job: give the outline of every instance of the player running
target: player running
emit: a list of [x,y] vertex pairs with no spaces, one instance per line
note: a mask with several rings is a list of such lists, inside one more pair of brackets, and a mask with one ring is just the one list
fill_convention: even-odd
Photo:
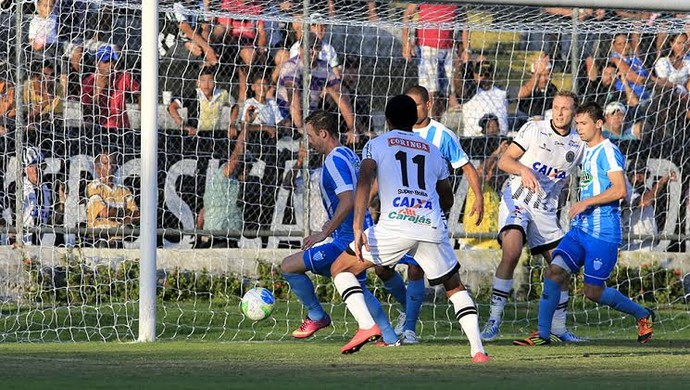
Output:
[[[547,262],[551,262],[551,254],[565,234],[559,224],[557,213],[559,197],[572,171],[580,162],[585,146],[572,126],[577,100],[575,93],[562,91],[556,94],[552,105],[553,119],[549,121],[532,121],[523,126],[498,163],[498,167],[510,175],[503,187],[502,198],[499,208],[499,231],[498,240],[502,248],[502,257],[493,279],[490,316],[482,331],[482,339],[487,341],[494,340],[498,335],[504,308],[512,287],[514,270],[520,258],[523,246],[527,243],[532,255],[542,254]],[[559,296],[558,309],[554,315],[552,333],[562,341],[575,342],[585,341],[566,330],[566,313],[569,296],[567,283]]]
[[[413,132],[435,145],[453,169],[461,169],[476,197],[469,216],[476,216],[476,225],[480,224],[483,218],[483,197],[479,175],[459,143],[457,136],[444,125],[432,119],[428,115],[433,103],[426,88],[415,84],[404,93],[416,102],[417,120],[413,128]],[[401,275],[392,268],[376,266],[376,273],[384,283],[385,287],[401,305],[403,309],[398,319],[395,331],[400,337],[402,344],[417,344],[416,326],[423,302],[425,289],[424,272],[417,262],[410,256],[405,256],[398,263],[408,265],[407,271],[408,283],[406,287]]]
[[[368,142],[363,149],[363,159],[355,195],[354,232],[354,241],[331,267],[334,283],[348,309],[358,322],[359,328],[352,340],[340,349],[345,354],[357,352],[365,343],[378,339],[381,335],[381,329],[375,323],[365,302],[362,289],[355,276],[376,265],[391,266],[409,252],[423,269],[431,285],[443,284],[454,307],[456,316],[470,342],[472,359],[476,362],[485,362],[489,360],[483,348],[479,333],[477,310],[472,299],[462,283],[458,273],[459,265],[449,240],[444,213],[452,207],[454,199],[448,176],[447,163],[436,146],[411,132],[417,118],[414,100],[407,95],[398,95],[389,101],[386,108],[386,118],[391,131]],[[376,225],[368,228],[365,223],[370,192],[374,180],[378,181],[378,191],[381,203],[381,217]]]
[[[303,240],[303,251],[287,256],[281,264],[281,272],[289,284],[293,292],[307,309],[307,316],[302,323],[291,335],[295,338],[308,338],[317,331],[330,325],[331,319],[318,301],[311,279],[306,275],[307,271],[330,278],[330,266],[353,239],[352,223],[353,219],[354,191],[357,181],[360,160],[352,150],[341,145],[339,141],[337,120],[334,115],[323,111],[316,111],[305,120],[310,144],[316,151],[326,156],[324,163],[320,186],[323,203],[328,213],[329,219],[320,232],[315,232]],[[376,322],[383,332],[383,338],[386,345],[397,345],[397,338],[385,312],[380,303],[366,287],[366,273],[358,273],[357,280],[361,289],[364,293],[366,304],[376,318]],[[366,226],[371,225],[371,218],[366,212],[364,218]],[[334,238],[331,242],[315,246],[329,237]]]
[[540,300],[538,319],[538,334],[523,340],[514,340],[515,345],[529,346],[550,344],[553,315],[558,305],[559,294],[572,273],[577,273],[584,265],[584,294],[589,299],[635,317],[638,325],[638,343],[646,343],[652,339],[654,314],[652,310],[641,306],[616,290],[605,285],[617,261],[619,247],[622,241],[620,203],[627,196],[627,184],[624,172],[625,158],[618,148],[602,135],[604,117],[602,108],[597,103],[587,102],[577,109],[576,118],[577,131],[587,146],[583,160],[579,188],[579,201],[570,208],[568,216],[571,220],[571,228],[553,253],[554,258],[545,273],[542,296]]

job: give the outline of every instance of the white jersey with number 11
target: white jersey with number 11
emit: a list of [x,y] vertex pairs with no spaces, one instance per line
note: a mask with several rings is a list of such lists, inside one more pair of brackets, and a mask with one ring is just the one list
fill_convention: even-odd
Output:
[[377,226],[396,233],[403,237],[412,238],[421,241],[440,242],[447,233],[447,227],[439,202],[439,196],[436,190],[437,182],[449,176],[446,160],[442,156],[440,150],[428,141],[411,132],[398,130],[393,130],[368,142],[363,149],[363,160],[370,159],[376,161],[379,197],[381,204],[381,214]]

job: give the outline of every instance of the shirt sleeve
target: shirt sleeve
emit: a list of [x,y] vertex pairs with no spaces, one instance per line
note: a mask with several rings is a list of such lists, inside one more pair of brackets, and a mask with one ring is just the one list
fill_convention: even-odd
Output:
[[600,154],[600,166],[603,170],[603,171],[608,173],[611,172],[623,171],[625,164],[625,158],[618,148],[606,148],[603,153]]
[[[440,181],[448,178],[449,174],[448,165],[445,159],[439,153],[438,157],[442,157],[440,158],[435,158],[436,162],[437,160],[437,165],[436,169],[437,173],[437,180]],[[434,157],[433,154],[432,157]]]
[[354,189],[353,171],[348,163],[344,159],[337,156],[335,156],[326,159],[325,164],[327,170],[334,183],[335,189],[335,193],[338,194]]
[[449,134],[444,132],[441,143],[441,152],[444,157],[448,160],[453,168],[456,169],[465,165],[469,162],[469,158],[460,145],[458,140]]
[[530,141],[531,140],[535,139],[535,131],[536,127],[533,122],[528,122],[522,126],[515,138],[513,139],[512,143],[521,148],[525,153],[529,149]]
[[369,140],[365,145],[362,151],[362,159],[371,159],[377,162],[378,164],[377,152],[374,143],[375,140]]
[[669,77],[670,71],[669,66],[668,68],[669,63],[665,57],[662,57],[656,62],[655,67],[655,72],[657,77],[666,79]]
[[40,23],[37,16],[33,16],[30,22],[28,37],[29,40],[34,40],[36,37]]

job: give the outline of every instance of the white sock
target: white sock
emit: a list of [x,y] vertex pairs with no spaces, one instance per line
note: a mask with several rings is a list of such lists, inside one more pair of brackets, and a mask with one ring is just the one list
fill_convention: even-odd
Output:
[[505,280],[494,276],[492,287],[490,314],[489,318],[493,320],[500,321],[502,317],[502,314],[512,287],[513,281],[512,279]]
[[455,293],[449,298],[453,305],[456,315],[456,317],[460,324],[469,341],[471,349],[471,356],[473,356],[479,352],[485,353],[481,340],[480,334],[477,309],[472,299],[467,291],[461,291]]
[[336,287],[348,309],[358,323],[360,329],[369,329],[375,325],[375,322],[368,310],[364,297],[362,288],[354,274],[347,272],[343,272],[336,275],[333,280]]
[[569,291],[561,291],[560,296],[559,303],[553,316],[552,324],[551,333],[558,336],[563,335],[567,331],[566,324],[567,310],[567,306],[569,299]]

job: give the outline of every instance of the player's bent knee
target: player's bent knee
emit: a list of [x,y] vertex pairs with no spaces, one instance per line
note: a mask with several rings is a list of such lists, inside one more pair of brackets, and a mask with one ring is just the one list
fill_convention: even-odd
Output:
[[375,272],[376,274],[381,280],[386,281],[393,277],[395,270],[391,268],[387,267],[380,266],[376,266],[375,268]]
[[408,268],[408,279],[411,280],[419,280],[423,278],[425,274],[424,273],[423,269],[419,266],[413,265],[409,265]]
[[549,279],[559,284],[565,283],[569,278],[569,272],[565,269],[553,263],[548,266],[544,273],[544,277]]
[[605,287],[586,283],[584,285],[584,295],[589,299],[595,302],[599,302],[603,293]]
[[303,273],[306,271],[302,257],[304,252],[298,252],[287,257],[281,262],[280,269],[281,273]]

